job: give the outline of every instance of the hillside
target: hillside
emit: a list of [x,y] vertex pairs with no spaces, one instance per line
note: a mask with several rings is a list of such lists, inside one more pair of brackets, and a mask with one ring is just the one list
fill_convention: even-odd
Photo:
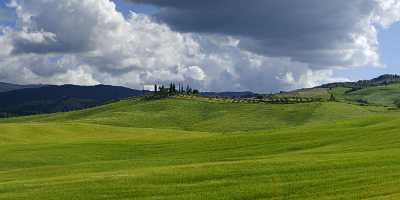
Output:
[[[136,199],[140,200],[159,199],[183,200],[190,199],[286,199],[290,200],[367,199],[399,199],[400,147],[400,111],[397,107],[400,100],[400,83],[394,82],[379,83],[375,82],[362,87],[349,87],[345,85],[304,89],[276,94],[264,98],[289,98],[322,99],[317,101],[287,102],[270,102],[257,98],[237,99],[180,95],[156,100],[149,98],[130,98],[87,109],[75,111],[4,119],[0,119],[0,199],[75,199],[79,200],[102,199]],[[101,99],[102,90],[97,87],[95,94],[82,89],[76,99]],[[60,97],[60,88],[52,88],[52,95]],[[23,96],[39,96],[24,92]],[[33,91],[24,89],[15,91]]]
[[325,101],[329,101],[333,96],[335,100],[340,102],[361,105],[383,106],[396,108],[400,107],[400,76],[394,75],[384,75],[374,79],[354,82],[336,83],[328,84],[313,88],[303,89],[275,94],[272,95],[272,98],[290,98],[294,97],[307,98],[320,98]]
[[380,86],[364,88],[359,90],[349,92],[345,95],[345,99],[348,101],[352,101],[357,102],[364,104],[384,106],[400,107],[400,83],[394,83],[396,84],[391,84]]
[[61,112],[91,107],[113,100],[142,95],[143,91],[133,90],[128,88],[102,85],[92,86],[61,85],[63,86],[45,86],[37,88],[31,88],[21,89],[0,93],[0,116],[9,116],[24,115],[46,113]]
[[365,108],[349,104],[322,103],[286,104],[262,104],[232,103],[222,100],[217,101],[199,97],[187,99],[185,98],[177,97],[154,101],[135,99],[118,101],[118,102],[102,106],[89,109],[65,113],[8,119],[9,122],[63,122],[74,123],[78,122],[126,127],[176,129],[190,131],[223,132],[234,132],[247,131],[268,130],[303,125],[310,122],[314,123],[348,118],[365,116],[366,113],[382,113],[387,109],[378,107],[371,107]]
[[1,188],[0,199],[137,199],[141,200],[154,199],[298,199],[400,199],[399,183],[400,161],[399,112],[372,106],[360,106],[337,102],[326,102],[295,104],[262,104],[236,103],[210,98],[169,98],[160,100],[148,101],[137,99],[125,100],[85,110],[0,120],[0,178]]
[[[62,86],[29,85],[21,86],[23,85],[0,84],[0,91],[3,85],[3,89],[12,90],[7,92],[0,92],[0,113],[0,117],[7,117],[36,114],[62,112],[87,108],[103,104],[108,101],[129,97],[142,95],[143,91],[133,90],[128,88],[109,86],[91,86],[87,87],[83,86],[66,85]],[[313,88],[302,89],[269,95],[265,95],[248,92],[203,92],[199,94],[204,97],[233,98],[243,100],[260,100],[274,104],[277,103],[296,103],[330,101],[333,97],[335,101],[363,105],[386,106],[396,108],[400,106],[400,98],[397,97],[400,92],[399,84],[400,76],[394,75],[383,75],[374,79],[354,82],[336,83],[328,84]]]
[[364,88],[369,87],[378,86],[395,83],[400,83],[400,75],[386,74],[370,80],[362,80],[354,82],[347,82],[331,83],[320,86],[318,87],[321,88],[333,88],[340,87],[351,88],[355,90]]

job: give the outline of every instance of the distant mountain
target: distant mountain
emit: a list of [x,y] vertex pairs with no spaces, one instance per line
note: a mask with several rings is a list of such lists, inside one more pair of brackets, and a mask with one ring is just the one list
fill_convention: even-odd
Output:
[[210,96],[208,97],[215,96],[222,97],[235,98],[239,98],[254,97],[258,95],[259,94],[248,91],[244,91],[246,92],[204,92],[200,93],[200,95],[205,96]]
[[142,91],[122,87],[102,85],[91,86],[62,85],[64,86],[47,86],[36,88],[31,88],[21,89],[0,93],[0,116],[4,117],[7,116],[12,116],[36,114],[57,112],[68,111],[96,106],[112,100],[142,95]]
[[377,86],[390,84],[395,83],[400,83],[400,76],[398,75],[386,74],[370,80],[362,80],[355,82],[347,82],[331,83],[322,85],[317,88],[330,88],[341,87],[352,88],[355,90],[373,86]]
[[0,92],[6,92],[16,90],[30,88],[37,88],[42,87],[47,85],[22,85],[6,83],[0,82]]

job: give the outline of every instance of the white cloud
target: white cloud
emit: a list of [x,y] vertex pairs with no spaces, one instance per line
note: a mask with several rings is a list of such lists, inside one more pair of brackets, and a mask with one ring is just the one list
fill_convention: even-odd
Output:
[[377,0],[379,6],[376,9],[374,13],[374,18],[375,22],[387,28],[393,24],[394,23],[399,21],[400,19],[400,1],[396,0]]
[[200,81],[204,80],[206,77],[205,73],[204,72],[201,67],[197,66],[189,66],[189,67],[182,69],[181,72],[185,78]]

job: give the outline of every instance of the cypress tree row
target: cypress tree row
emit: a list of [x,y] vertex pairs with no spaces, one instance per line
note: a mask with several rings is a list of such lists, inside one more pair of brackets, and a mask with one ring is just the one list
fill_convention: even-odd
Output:
[[175,95],[180,95],[182,94],[189,95],[196,94],[194,95],[200,94],[200,91],[196,89],[192,89],[190,85],[186,85],[186,89],[185,89],[183,84],[179,83],[177,88],[176,83],[171,82],[169,85],[169,87],[165,87],[164,85],[159,85],[155,84],[154,87],[154,91],[153,95],[147,97],[154,98],[162,98]]

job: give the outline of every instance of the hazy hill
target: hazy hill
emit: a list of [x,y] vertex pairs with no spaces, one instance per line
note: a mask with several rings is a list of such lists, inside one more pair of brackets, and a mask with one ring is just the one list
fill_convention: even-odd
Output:
[[8,83],[0,82],[0,92],[6,92],[16,90],[30,88],[37,88],[47,86],[45,85],[24,85],[12,84]]
[[104,85],[90,86],[62,85],[64,86],[47,86],[36,88],[31,88],[21,89],[0,93],[0,112],[2,116],[6,116],[23,115],[66,111],[91,107],[107,102],[107,101],[142,95],[142,91],[135,90],[123,87],[111,86]]

